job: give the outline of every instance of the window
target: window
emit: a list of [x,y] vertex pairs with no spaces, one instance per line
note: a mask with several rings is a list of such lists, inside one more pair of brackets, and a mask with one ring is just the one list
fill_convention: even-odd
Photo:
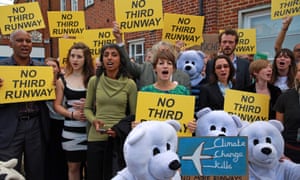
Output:
[[85,8],[86,8],[94,4],[94,0],[85,0]]
[[129,56],[130,58],[134,58],[134,60],[138,63],[142,64],[144,61],[144,39],[136,39],[138,40],[134,40],[128,41],[129,45]]
[[60,0],[60,9],[61,11],[65,11],[66,9],[66,0]]
[[[269,60],[273,60],[275,53],[274,46],[276,38],[282,26],[282,19],[274,20],[271,19],[271,5],[263,6],[245,10],[239,11],[239,28],[256,28],[256,38],[257,52],[262,53],[267,55]],[[294,16],[292,21],[287,32],[282,48],[288,48],[293,50],[294,45],[300,42],[300,16]]]
[[73,11],[77,11],[78,9],[78,0],[71,0],[71,10]]

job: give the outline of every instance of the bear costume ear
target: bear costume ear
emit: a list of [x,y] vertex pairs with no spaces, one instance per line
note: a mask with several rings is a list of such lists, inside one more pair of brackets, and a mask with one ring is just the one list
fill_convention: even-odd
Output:
[[241,119],[240,120],[239,116],[235,115],[231,115],[231,116],[237,127],[237,128],[241,128],[243,125]]
[[212,111],[211,108],[207,107],[205,108],[204,108],[198,111],[196,115],[198,119],[199,118],[200,118],[206,114]]
[[276,120],[272,119],[274,120],[269,120],[268,122],[275,127],[281,132],[284,130],[284,126],[283,125],[280,121]]
[[201,51],[199,51],[201,50],[197,51],[197,53],[203,60],[205,58],[205,54]]
[[[144,128],[138,128],[140,129],[136,129],[135,133],[133,134],[131,138],[130,137],[127,143],[130,145],[133,145],[137,142],[142,139],[142,138],[145,134],[145,132]],[[137,128],[139,127],[134,127]]]
[[166,120],[165,122],[169,124],[177,131],[181,130],[180,129],[180,123],[178,121],[174,120]]

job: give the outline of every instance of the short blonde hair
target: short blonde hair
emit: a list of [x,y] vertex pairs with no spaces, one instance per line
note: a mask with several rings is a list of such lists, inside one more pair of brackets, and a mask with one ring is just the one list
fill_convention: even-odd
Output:
[[249,70],[250,74],[254,77],[255,77],[254,73],[258,73],[260,70],[265,68],[270,65],[270,62],[267,60],[261,59],[257,59],[259,60],[256,60],[250,63]]

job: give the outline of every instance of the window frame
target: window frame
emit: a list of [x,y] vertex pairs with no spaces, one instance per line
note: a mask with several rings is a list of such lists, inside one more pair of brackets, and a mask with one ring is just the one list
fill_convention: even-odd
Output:
[[74,11],[78,11],[78,0],[71,0],[71,10]]
[[[282,19],[272,20],[271,17],[271,4],[266,4],[268,5],[264,5],[246,9],[238,11],[238,27],[242,29],[245,28],[254,28],[252,27],[251,26],[251,22],[254,22],[255,18],[267,16],[267,18],[268,16],[270,21],[266,22],[267,25],[272,25],[272,30],[276,31],[274,32],[276,33],[271,33],[270,31],[270,34],[265,33],[264,35],[260,35],[260,34],[257,30],[256,32],[257,52],[266,54],[267,55],[269,60],[273,60],[275,55],[275,51],[274,48],[276,39],[282,26]],[[286,33],[286,36],[282,45],[282,48],[288,48],[292,50],[293,50],[294,45],[297,43],[296,39],[298,39],[298,43],[299,43],[300,35],[300,28],[298,28],[299,24],[298,23],[299,20],[295,20],[295,18],[300,18],[300,15],[299,17],[295,17],[289,27],[289,29]]]
[[[136,62],[141,64],[144,63],[145,51],[144,53],[145,42],[145,38],[142,38],[138,39],[130,40],[128,41],[129,49],[129,56],[130,58],[134,58]],[[141,53],[136,53],[137,47],[137,46],[141,46]]]
[[85,8],[89,8],[88,7],[93,5],[94,4],[94,0],[85,0]]

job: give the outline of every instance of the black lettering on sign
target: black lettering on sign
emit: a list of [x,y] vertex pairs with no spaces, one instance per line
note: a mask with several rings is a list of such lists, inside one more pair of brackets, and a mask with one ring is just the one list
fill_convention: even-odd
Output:
[[23,6],[19,7],[13,7],[12,10],[13,13],[24,13],[26,9],[24,8],[26,7]]
[[253,96],[247,96],[243,95],[241,98],[241,101],[244,102],[253,103],[255,101],[255,97]]
[[73,18],[72,15],[73,14],[62,14],[61,19],[64,20],[71,20]]
[[157,105],[158,106],[163,106],[161,107],[167,106],[169,108],[174,106],[175,104],[175,100],[173,99],[159,98]]
[[130,7],[135,8],[142,8],[146,5],[146,1],[144,0],[133,0],[132,2],[132,6]]

